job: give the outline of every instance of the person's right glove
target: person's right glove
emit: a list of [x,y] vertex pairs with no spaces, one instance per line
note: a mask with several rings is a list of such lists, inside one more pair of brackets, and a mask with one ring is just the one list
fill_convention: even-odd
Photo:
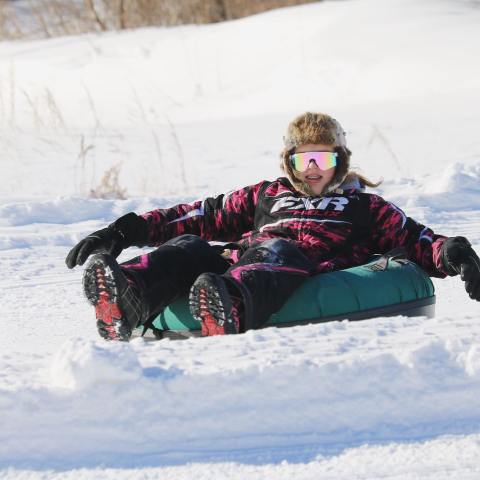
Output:
[[470,242],[464,237],[450,237],[443,243],[440,252],[440,258],[443,265],[448,274],[452,276],[460,274],[461,278],[465,283],[465,288],[470,297],[474,300],[480,301],[480,260],[478,256],[471,246]]
[[134,245],[139,247],[147,244],[148,232],[147,222],[141,217],[131,212],[118,219],[107,227],[98,231],[94,232],[86,237],[78,243],[71,249],[66,258],[67,267],[71,269],[78,265],[83,265],[88,257],[93,253],[106,252],[116,258],[124,249]]

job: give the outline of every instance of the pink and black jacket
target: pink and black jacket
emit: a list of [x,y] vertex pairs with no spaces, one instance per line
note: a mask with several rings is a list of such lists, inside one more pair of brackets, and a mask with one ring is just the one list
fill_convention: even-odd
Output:
[[[195,234],[208,241],[234,242],[239,245],[239,256],[249,248],[274,238],[282,238],[292,242],[314,263],[316,273],[331,271],[364,264],[376,253],[384,253],[396,247],[404,247],[409,258],[424,269],[430,276],[442,278],[447,275],[440,263],[440,247],[447,237],[436,234],[429,228],[406,216],[401,209],[376,194],[364,193],[361,189],[350,188],[322,197],[306,197],[295,190],[287,178],[282,177],[272,182],[265,181],[228,193],[187,204],[180,204],[170,208],[153,210],[141,216],[148,222],[149,245],[158,246],[170,239],[185,234]],[[239,259],[237,254],[232,261]]]

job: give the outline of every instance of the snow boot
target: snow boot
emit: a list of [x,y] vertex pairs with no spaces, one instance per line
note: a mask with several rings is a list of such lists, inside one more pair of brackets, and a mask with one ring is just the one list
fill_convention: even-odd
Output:
[[143,321],[143,311],[140,292],[135,283],[126,276],[113,256],[106,254],[97,254],[92,257],[84,272],[83,281],[84,292],[90,304],[94,306],[97,322],[97,328],[100,335],[107,340],[128,341],[132,334],[133,329]]
[[202,336],[209,336],[231,334],[236,334],[240,332],[242,316],[242,300],[230,293],[225,278],[220,275],[213,273],[203,273],[197,279],[191,288],[189,298],[189,305],[192,316],[201,323],[201,328]]

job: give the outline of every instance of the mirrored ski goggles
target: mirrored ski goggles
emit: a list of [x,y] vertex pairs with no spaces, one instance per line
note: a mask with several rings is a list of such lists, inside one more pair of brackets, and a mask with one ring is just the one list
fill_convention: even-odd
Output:
[[333,152],[304,152],[298,153],[291,154],[289,158],[292,168],[298,171],[306,171],[313,160],[319,169],[323,170],[327,170],[336,166],[337,164],[337,153]]

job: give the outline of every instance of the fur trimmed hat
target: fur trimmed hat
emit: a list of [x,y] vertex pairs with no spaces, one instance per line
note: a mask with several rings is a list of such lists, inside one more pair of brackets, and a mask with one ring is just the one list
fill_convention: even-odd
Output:
[[333,192],[341,184],[348,174],[350,163],[350,157],[351,153],[348,149],[346,143],[345,133],[342,127],[338,121],[326,114],[318,113],[306,112],[293,120],[288,126],[286,134],[283,139],[285,147],[282,153],[282,166],[290,181],[296,189],[305,194],[310,196],[314,195],[309,186],[297,178],[289,161],[289,156],[294,152],[296,147],[307,144],[317,144],[334,145],[337,155],[337,164],[334,176],[331,181],[326,187],[323,193]]

